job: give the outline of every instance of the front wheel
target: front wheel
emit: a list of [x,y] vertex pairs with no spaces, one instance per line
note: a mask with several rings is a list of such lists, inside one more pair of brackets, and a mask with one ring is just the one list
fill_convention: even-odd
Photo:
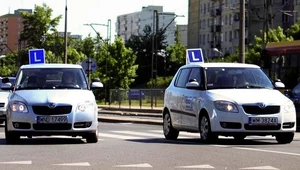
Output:
[[201,141],[206,143],[210,142],[214,142],[218,139],[218,135],[215,135],[215,134],[211,132],[211,127],[209,119],[207,115],[205,114],[200,117],[200,122],[199,126],[200,136]]
[[279,144],[285,144],[290,143],[292,142],[294,137],[294,133],[284,133],[276,135],[276,139]]
[[6,143],[9,144],[16,144],[20,142],[20,136],[14,133],[8,131],[7,128],[7,121],[5,124],[5,135]]
[[87,143],[97,143],[98,142],[98,138],[97,133],[91,133],[87,135],[86,134],[86,139]]
[[163,117],[163,130],[165,138],[171,140],[176,140],[178,138],[179,132],[179,131],[172,126],[172,123],[171,118],[169,112],[167,113],[165,113]]

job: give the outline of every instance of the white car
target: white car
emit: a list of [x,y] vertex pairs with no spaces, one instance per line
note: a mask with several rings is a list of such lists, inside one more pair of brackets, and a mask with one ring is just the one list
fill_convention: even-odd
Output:
[[169,86],[165,91],[164,98],[163,125],[164,135],[166,139],[177,139],[180,131],[196,132],[200,133],[200,137],[203,142],[211,142],[217,140],[219,135],[226,136],[232,136],[238,140],[243,140],[246,136],[255,135],[265,136],[270,135],[275,136],[278,143],[289,143],[293,141],[295,130],[296,132],[296,113],[294,103],[280,92],[277,88],[284,88],[284,84],[278,81],[273,84],[268,77],[259,66],[249,64],[233,63],[201,63],[199,64],[188,64],[181,67],[175,75]]
[[[4,123],[6,119],[6,114],[8,103],[8,99],[11,93],[11,91],[9,90],[0,90],[0,124]],[[0,86],[4,83],[9,83],[14,84],[15,78],[16,77],[1,77]]]
[[[5,136],[7,144],[14,143],[18,143],[21,135],[30,137],[34,136],[55,135],[80,136],[86,139],[87,143],[96,143],[98,140],[98,109],[94,94],[90,89],[103,87],[102,82],[93,82],[89,84],[83,68],[79,65],[67,64],[34,64],[30,65],[25,65],[21,66],[17,74],[15,84],[13,87],[5,84],[0,88],[13,91],[9,99],[5,127]],[[64,82],[66,78],[66,75],[71,75],[73,79],[69,83]]]

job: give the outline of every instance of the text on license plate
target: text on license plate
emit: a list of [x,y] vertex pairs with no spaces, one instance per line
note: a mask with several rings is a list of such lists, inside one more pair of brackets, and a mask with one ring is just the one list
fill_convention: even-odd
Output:
[[67,116],[38,116],[37,119],[37,123],[41,123],[42,125],[42,123],[46,124],[57,123],[67,123],[68,121],[68,120]]
[[278,118],[276,117],[250,117],[249,120],[249,124],[252,125],[277,125],[278,123]]

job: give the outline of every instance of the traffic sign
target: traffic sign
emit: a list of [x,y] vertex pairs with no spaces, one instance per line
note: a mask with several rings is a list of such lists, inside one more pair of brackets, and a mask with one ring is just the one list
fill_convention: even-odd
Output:
[[196,48],[198,49],[187,49],[186,52],[186,64],[195,63],[204,63],[204,60],[202,50],[201,48]]
[[97,64],[94,59],[88,58],[90,59],[85,59],[81,64],[81,65],[86,72],[95,72],[97,68]]
[[44,64],[45,62],[45,50],[43,49],[32,49],[30,50],[29,51],[29,64]]

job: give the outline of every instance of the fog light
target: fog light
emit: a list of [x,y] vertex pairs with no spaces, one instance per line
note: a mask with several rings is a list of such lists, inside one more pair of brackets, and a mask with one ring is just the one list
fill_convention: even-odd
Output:
[[13,124],[14,128],[19,128],[19,123],[15,123]]
[[222,123],[222,127],[225,128],[227,127],[227,125],[224,121],[224,123]]
[[90,121],[89,123],[88,121],[85,125],[85,127],[90,127],[91,125]]

